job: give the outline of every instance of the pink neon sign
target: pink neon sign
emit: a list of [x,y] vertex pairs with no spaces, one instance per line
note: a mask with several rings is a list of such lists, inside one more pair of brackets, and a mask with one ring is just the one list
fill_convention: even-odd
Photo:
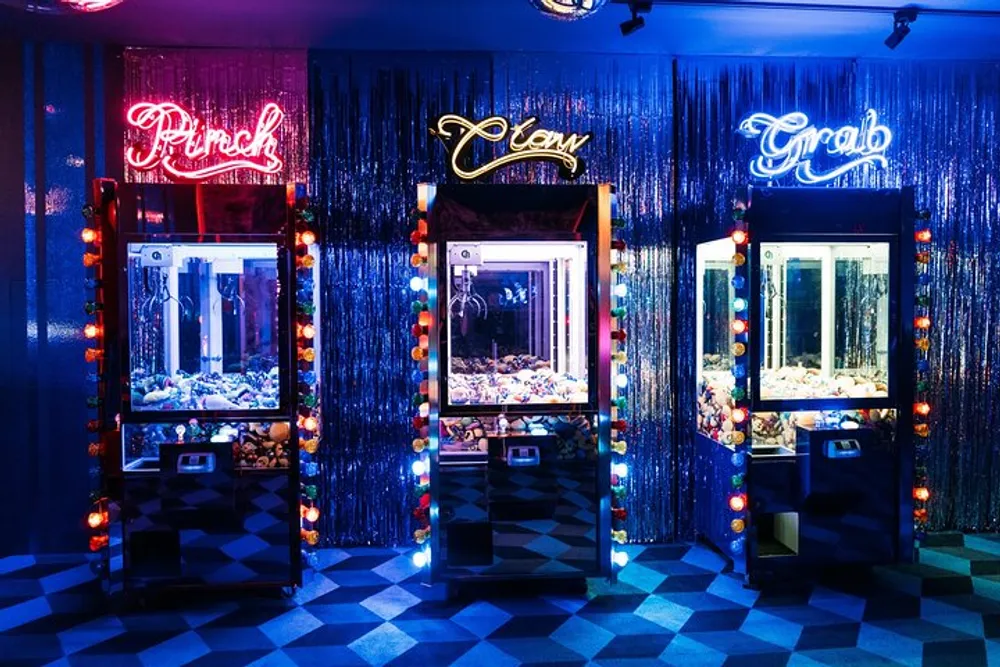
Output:
[[241,129],[234,131],[212,127],[185,109],[173,103],[139,102],[128,110],[126,119],[129,126],[153,133],[148,143],[136,144],[126,149],[125,158],[128,165],[138,170],[149,171],[159,168],[172,180],[199,181],[237,170],[250,170],[265,174],[276,174],[282,171],[284,163],[277,151],[278,141],[275,133],[284,119],[284,112],[277,104],[269,103],[264,106],[253,129]]

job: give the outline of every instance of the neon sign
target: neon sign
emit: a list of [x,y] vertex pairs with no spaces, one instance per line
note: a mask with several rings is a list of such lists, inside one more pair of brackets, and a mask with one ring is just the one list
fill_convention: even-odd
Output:
[[233,171],[250,170],[265,174],[276,174],[282,171],[284,163],[277,151],[278,141],[275,134],[284,118],[284,113],[278,105],[270,103],[263,108],[253,129],[241,129],[234,131],[212,127],[177,104],[141,102],[134,105],[128,110],[126,120],[130,127],[152,132],[149,143],[132,145],[125,150],[125,159],[128,165],[138,170],[149,171],[159,168],[172,180],[199,181]]
[[[537,161],[550,162],[558,164],[560,177],[570,181],[577,178],[585,171],[585,162],[575,154],[593,137],[590,133],[579,134],[575,133],[568,134],[539,128],[527,133],[538,121],[536,117],[529,117],[517,124],[513,124],[504,117],[495,116],[476,122],[454,114],[447,114],[438,118],[430,133],[441,139],[450,153],[450,168],[455,175],[464,180],[472,180],[505,166],[519,162]],[[477,137],[491,143],[507,142],[509,152],[477,167],[466,167],[469,148]]]
[[[805,113],[795,112],[778,117],[762,113],[754,113],[740,122],[739,131],[744,137],[760,139],[760,154],[750,162],[750,172],[756,179],[775,180],[793,172],[798,181],[805,184],[817,184],[832,180],[864,164],[871,164],[878,167],[888,167],[888,162],[884,155],[894,137],[889,128],[879,123],[876,111],[868,109],[859,126],[846,126],[835,129],[814,127]],[[844,161],[827,169],[817,168],[813,162],[822,145],[827,156]]]

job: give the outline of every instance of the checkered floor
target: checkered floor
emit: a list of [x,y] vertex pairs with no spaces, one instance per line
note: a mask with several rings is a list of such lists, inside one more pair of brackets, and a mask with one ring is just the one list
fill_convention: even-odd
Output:
[[82,557],[49,558],[13,557],[0,560],[0,665],[167,665],[367,666],[376,665],[502,667],[521,664],[626,667],[649,665],[763,667],[939,665],[1000,667],[1000,602],[970,594],[945,594],[922,598],[878,587],[869,580],[782,594],[749,591],[723,569],[721,558],[699,546],[630,547],[632,560],[616,586],[591,580],[587,594],[446,602],[442,589],[422,586],[404,550],[378,549],[325,550],[321,554],[319,571],[307,573],[306,585],[290,599],[253,597],[244,599],[193,597],[180,604],[145,611],[111,612]]

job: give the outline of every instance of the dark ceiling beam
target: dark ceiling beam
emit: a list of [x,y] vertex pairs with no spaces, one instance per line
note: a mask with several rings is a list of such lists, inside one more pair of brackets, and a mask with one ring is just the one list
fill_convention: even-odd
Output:
[[[653,5],[660,6],[725,8],[776,10],[774,9],[850,13],[892,13],[905,8],[917,9],[919,16],[943,16],[973,18],[1000,18],[1000,10],[994,10],[927,8],[914,5],[903,5],[895,6],[871,4],[867,5],[848,5],[829,3],[798,3],[775,1],[752,2],[744,0],[653,0]],[[612,4],[628,5],[630,0],[612,0]]]

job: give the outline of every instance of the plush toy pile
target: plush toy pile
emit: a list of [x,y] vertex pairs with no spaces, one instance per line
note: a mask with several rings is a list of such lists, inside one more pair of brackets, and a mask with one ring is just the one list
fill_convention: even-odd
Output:
[[488,358],[453,358],[448,380],[448,397],[451,405],[461,405],[547,403],[587,403],[589,399],[587,381],[567,374],[553,372],[550,362],[531,355],[506,355],[495,362]]
[[884,380],[866,375],[861,371],[838,370],[833,377],[821,377],[819,369],[789,366],[774,370],[764,370],[761,374],[761,382],[760,395],[762,399],[799,398],[870,398],[887,396],[887,387]]
[[199,373],[191,374],[179,372],[171,376],[164,374],[148,375],[140,371],[134,372],[131,379],[131,399],[133,411],[225,410],[273,409],[279,406],[279,370],[276,365],[269,371],[249,371],[242,373]]
[[[892,428],[895,422],[894,412],[887,410],[842,410],[844,411],[756,412],[752,414],[752,444],[756,446],[765,445],[795,446],[797,426],[812,427],[822,420],[837,427],[845,421],[883,430]],[[762,394],[764,398],[873,397],[886,396],[886,385],[879,381],[872,381],[854,376],[840,376],[824,379],[811,370],[795,368],[762,373]],[[698,401],[697,427],[700,432],[720,442],[725,441],[725,436],[735,428],[730,416],[734,404],[731,394],[734,383],[732,375],[726,372],[705,372],[703,376]]]
[[[557,416],[518,417],[509,421],[506,434],[510,437],[529,436],[533,431],[556,435],[559,440],[558,455],[559,459],[590,458],[596,457],[596,438],[590,422],[585,416],[578,415],[574,416],[561,415]],[[498,418],[494,416],[481,417],[441,418],[441,449],[443,453],[454,452],[488,452],[488,437],[498,435],[497,422]]]

